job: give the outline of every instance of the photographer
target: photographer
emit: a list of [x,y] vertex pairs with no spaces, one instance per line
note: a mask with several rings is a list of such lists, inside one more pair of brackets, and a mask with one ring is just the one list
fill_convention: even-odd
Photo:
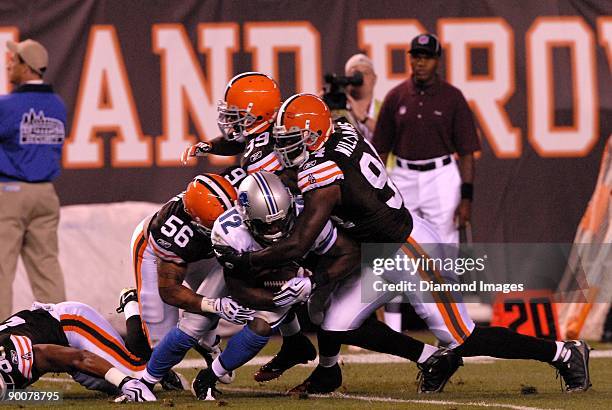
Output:
[[345,65],[345,76],[338,76],[334,74],[326,74],[325,79],[325,88],[323,98],[332,111],[334,118],[344,116],[359,130],[366,139],[371,140],[376,124],[376,118],[381,102],[373,99],[373,91],[376,79],[371,59],[364,54],[358,53],[349,58]]

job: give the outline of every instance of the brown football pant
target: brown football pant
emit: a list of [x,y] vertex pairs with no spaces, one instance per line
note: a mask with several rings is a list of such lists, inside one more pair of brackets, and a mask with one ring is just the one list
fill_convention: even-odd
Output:
[[57,303],[65,300],[65,292],[63,275],[58,260],[58,240],[57,231],[59,220],[59,201],[52,183],[0,182],[0,322],[11,314],[13,302],[12,287],[15,278],[18,256],[21,255],[32,289],[35,300],[46,303]]

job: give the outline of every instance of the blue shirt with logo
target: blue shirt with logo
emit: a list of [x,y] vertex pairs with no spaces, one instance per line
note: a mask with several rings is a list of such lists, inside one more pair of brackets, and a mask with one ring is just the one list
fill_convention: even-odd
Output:
[[14,181],[35,182],[46,182],[54,180],[59,174],[62,149],[66,130],[66,108],[60,97],[54,93],[52,87],[46,84],[23,84],[8,95],[0,96],[0,182]]

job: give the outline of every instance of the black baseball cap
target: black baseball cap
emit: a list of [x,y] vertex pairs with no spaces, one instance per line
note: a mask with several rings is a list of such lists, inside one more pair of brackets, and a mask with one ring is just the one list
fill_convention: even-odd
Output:
[[421,34],[413,38],[411,42],[411,48],[408,52],[412,55],[416,54],[421,53],[433,56],[440,57],[442,52],[442,49],[439,41],[437,37],[433,34],[425,33],[426,34]]

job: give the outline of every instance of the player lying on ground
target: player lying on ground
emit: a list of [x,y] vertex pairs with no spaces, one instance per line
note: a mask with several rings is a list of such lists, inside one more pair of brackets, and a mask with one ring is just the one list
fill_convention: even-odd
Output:
[[122,338],[102,316],[89,306],[78,302],[64,302],[57,304],[34,304],[31,310],[25,310],[18,312],[0,324],[0,401],[6,392],[15,389],[22,389],[34,383],[44,374],[64,372],[69,373],[73,379],[88,388],[115,395],[121,393],[130,401],[156,401],[155,397],[146,386],[136,379],[144,368],[144,361],[131,353],[125,346]]
[[[362,243],[395,243],[401,252],[417,257],[422,251],[420,244],[440,244],[440,239],[427,223],[419,218],[412,218],[393,182],[388,178],[384,165],[373,148],[348,121],[342,119],[332,122],[330,111],[323,101],[314,95],[298,94],[285,101],[278,114],[274,131],[277,152],[284,167],[298,167],[298,185],[304,197],[304,210],[291,234],[285,239],[261,251],[229,252],[218,258],[223,263],[228,263],[240,271],[281,265],[300,257],[310,246],[328,219],[333,218],[353,240]],[[589,346],[583,341],[555,342],[522,335],[505,328],[475,326],[462,302],[447,292],[434,292],[428,297],[413,303],[416,310],[443,345],[450,348],[437,351],[413,339],[398,340],[397,336],[373,337],[382,327],[367,319],[374,310],[397,295],[391,292],[369,303],[361,301],[361,282],[353,277],[337,283],[319,333],[320,364],[309,378],[298,388],[313,393],[332,391],[341,385],[341,374],[337,362],[341,344],[351,344],[377,351],[391,352],[415,361],[422,372],[420,392],[441,392],[445,384],[462,363],[460,356],[489,356],[511,359],[532,359],[549,363],[556,367],[566,383],[566,391],[586,391],[590,386],[588,366]],[[311,278],[294,278],[278,300],[283,303],[292,298],[299,302],[307,299],[313,289],[330,283],[330,277],[322,273]],[[424,271],[428,280],[439,282],[445,279],[436,271]],[[426,303],[434,299],[440,303]]]
[[[142,327],[149,341],[143,342],[137,329],[128,329],[127,343],[131,350],[148,359],[147,368],[142,378],[151,388],[160,380],[165,388],[183,389],[188,386],[170,370],[169,361],[182,360],[173,350],[180,346],[185,352],[193,347],[210,363],[219,352],[216,330],[219,318],[243,325],[253,312],[244,308],[227,296],[220,266],[214,263],[197,290],[193,290],[184,284],[189,264],[205,259],[214,259],[210,235],[213,223],[220,214],[232,207],[236,196],[235,189],[225,178],[216,174],[197,175],[184,191],[172,198],[158,212],[142,221],[135,230],[132,240],[132,249],[139,303],[130,308],[122,308],[127,317],[140,314],[142,318]],[[223,381],[231,382],[233,375],[228,375]],[[179,308],[185,310],[179,322]],[[168,339],[163,339],[168,333],[173,333]]]
[[[218,378],[239,367],[254,357],[266,345],[272,332],[290,312],[292,306],[276,307],[273,300],[273,290],[292,277],[304,275],[304,269],[292,264],[287,266],[261,272],[252,271],[247,273],[234,271],[227,267],[223,271],[230,294],[241,303],[257,310],[252,321],[229,340],[227,347],[209,368],[201,371],[193,382],[193,390],[198,399],[214,400],[215,385]],[[292,229],[295,221],[302,209],[301,200],[294,201],[289,189],[283,185],[279,177],[266,171],[261,171],[248,176],[239,187],[237,205],[220,216],[214,225],[212,235],[213,245],[229,247],[238,252],[259,250],[286,237]],[[344,271],[353,264],[358,253],[356,246],[345,237],[338,235],[335,227],[329,220],[318,235],[312,246],[303,256],[309,252],[334,262],[326,268],[329,272]]]

